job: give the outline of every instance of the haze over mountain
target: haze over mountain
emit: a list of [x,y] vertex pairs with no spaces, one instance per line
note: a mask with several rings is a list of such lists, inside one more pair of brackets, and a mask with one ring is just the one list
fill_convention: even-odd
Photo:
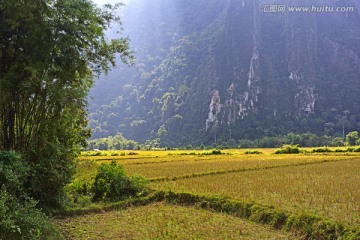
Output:
[[[254,139],[266,136],[273,136],[295,132],[299,133],[310,132],[322,135],[342,136],[343,131],[360,130],[360,30],[359,1],[347,0],[332,1],[318,0],[305,1],[289,0],[144,0],[130,0],[122,10],[123,35],[129,36],[136,58],[135,66],[129,67],[121,64],[108,75],[100,78],[91,93],[90,110],[90,126],[93,130],[93,138],[106,137],[120,132],[127,138],[141,142],[158,138],[163,146],[175,146],[187,144],[210,144],[216,141],[235,139]],[[289,6],[353,7],[353,11],[343,12],[290,12]],[[286,7],[284,13],[280,8],[270,14],[270,5]]]

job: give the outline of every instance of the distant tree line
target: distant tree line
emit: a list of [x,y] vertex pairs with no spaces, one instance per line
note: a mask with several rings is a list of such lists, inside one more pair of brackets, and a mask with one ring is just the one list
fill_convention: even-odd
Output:
[[[360,139],[357,131],[354,131],[347,134],[345,140],[341,137],[324,136],[320,136],[311,133],[301,134],[290,133],[284,136],[266,137],[254,140],[242,139],[237,141],[233,139],[224,141],[225,140],[219,140],[218,144],[206,145],[203,144],[199,145],[193,145],[190,143],[186,145],[177,147],[177,148],[190,150],[193,149],[204,149],[217,148],[221,149],[228,148],[277,148],[286,145],[298,145],[302,147],[318,147],[327,146],[331,147],[360,145]],[[143,145],[133,140],[127,140],[120,132],[116,135],[105,138],[94,139],[89,141],[88,149],[92,150],[96,149],[103,150],[130,150],[162,148],[170,149],[170,146],[160,145],[161,137],[151,140],[146,141]]]
[[260,139],[254,140],[248,140],[244,139],[239,141],[238,147],[243,148],[254,148],[258,147],[267,148],[275,148],[280,147],[283,145],[298,145],[304,147],[309,147],[332,146],[344,146],[344,139],[340,137],[322,136],[318,136],[315,134],[310,133],[300,134],[290,133],[283,136],[269,137],[265,137]]
[[319,136],[315,134],[311,133],[300,134],[290,133],[286,135],[281,136],[269,137],[265,137],[260,139],[252,140],[243,139],[239,141],[238,148],[275,148],[280,147],[284,145],[298,145],[304,147],[318,147],[327,146],[332,147],[347,146],[351,146],[360,145],[359,135],[357,131],[353,131],[346,135],[345,139],[341,137],[326,136]]

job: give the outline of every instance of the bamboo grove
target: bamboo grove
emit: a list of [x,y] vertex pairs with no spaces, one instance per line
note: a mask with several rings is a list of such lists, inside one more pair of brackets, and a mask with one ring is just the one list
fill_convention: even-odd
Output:
[[22,1],[0,0],[0,151],[16,151],[22,154],[34,167],[36,174],[35,181],[29,185],[34,197],[47,205],[52,200],[42,198],[45,194],[56,202],[57,192],[51,192],[61,189],[71,178],[75,154],[80,145],[84,145],[91,132],[87,128],[87,116],[86,111],[88,91],[93,84],[94,77],[114,66],[117,52],[124,62],[131,62],[132,54],[128,46],[128,39],[123,38],[119,35],[117,39],[110,40],[105,38],[105,31],[114,23],[121,24],[116,9],[121,5],[107,6],[101,9],[88,0],[32,0]]

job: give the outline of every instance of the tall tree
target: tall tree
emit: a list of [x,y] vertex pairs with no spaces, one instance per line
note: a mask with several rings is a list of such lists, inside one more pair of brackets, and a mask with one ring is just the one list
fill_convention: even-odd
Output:
[[62,188],[71,178],[75,155],[80,144],[84,145],[89,133],[86,116],[87,94],[93,83],[94,77],[102,72],[107,72],[115,63],[116,54],[119,53],[122,60],[127,63],[132,60],[132,54],[128,46],[128,39],[120,37],[108,41],[104,33],[112,23],[121,23],[116,11],[120,4],[113,6],[107,5],[100,9],[89,0],[0,0],[0,150],[13,150],[21,152],[33,166],[34,172],[32,180],[29,184],[30,193],[46,207],[54,206],[59,203],[62,195]]

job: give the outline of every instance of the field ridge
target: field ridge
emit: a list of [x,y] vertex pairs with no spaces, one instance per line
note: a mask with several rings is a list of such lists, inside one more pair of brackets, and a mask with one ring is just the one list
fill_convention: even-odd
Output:
[[165,201],[170,204],[185,206],[193,206],[208,210],[233,216],[253,222],[270,226],[275,229],[282,230],[292,233],[296,237],[303,239],[342,239],[353,240],[360,239],[360,229],[356,228],[350,228],[346,227],[342,224],[307,213],[295,214],[285,211],[281,211],[271,206],[267,206],[256,203],[230,199],[230,198],[197,195],[192,193],[167,191],[155,191],[147,196],[142,198],[113,203],[106,206],[98,207],[92,207],[80,209],[69,209],[55,217],[58,219],[80,215],[85,215],[91,213],[102,213],[116,210],[125,209],[130,207],[143,206],[154,203]]

